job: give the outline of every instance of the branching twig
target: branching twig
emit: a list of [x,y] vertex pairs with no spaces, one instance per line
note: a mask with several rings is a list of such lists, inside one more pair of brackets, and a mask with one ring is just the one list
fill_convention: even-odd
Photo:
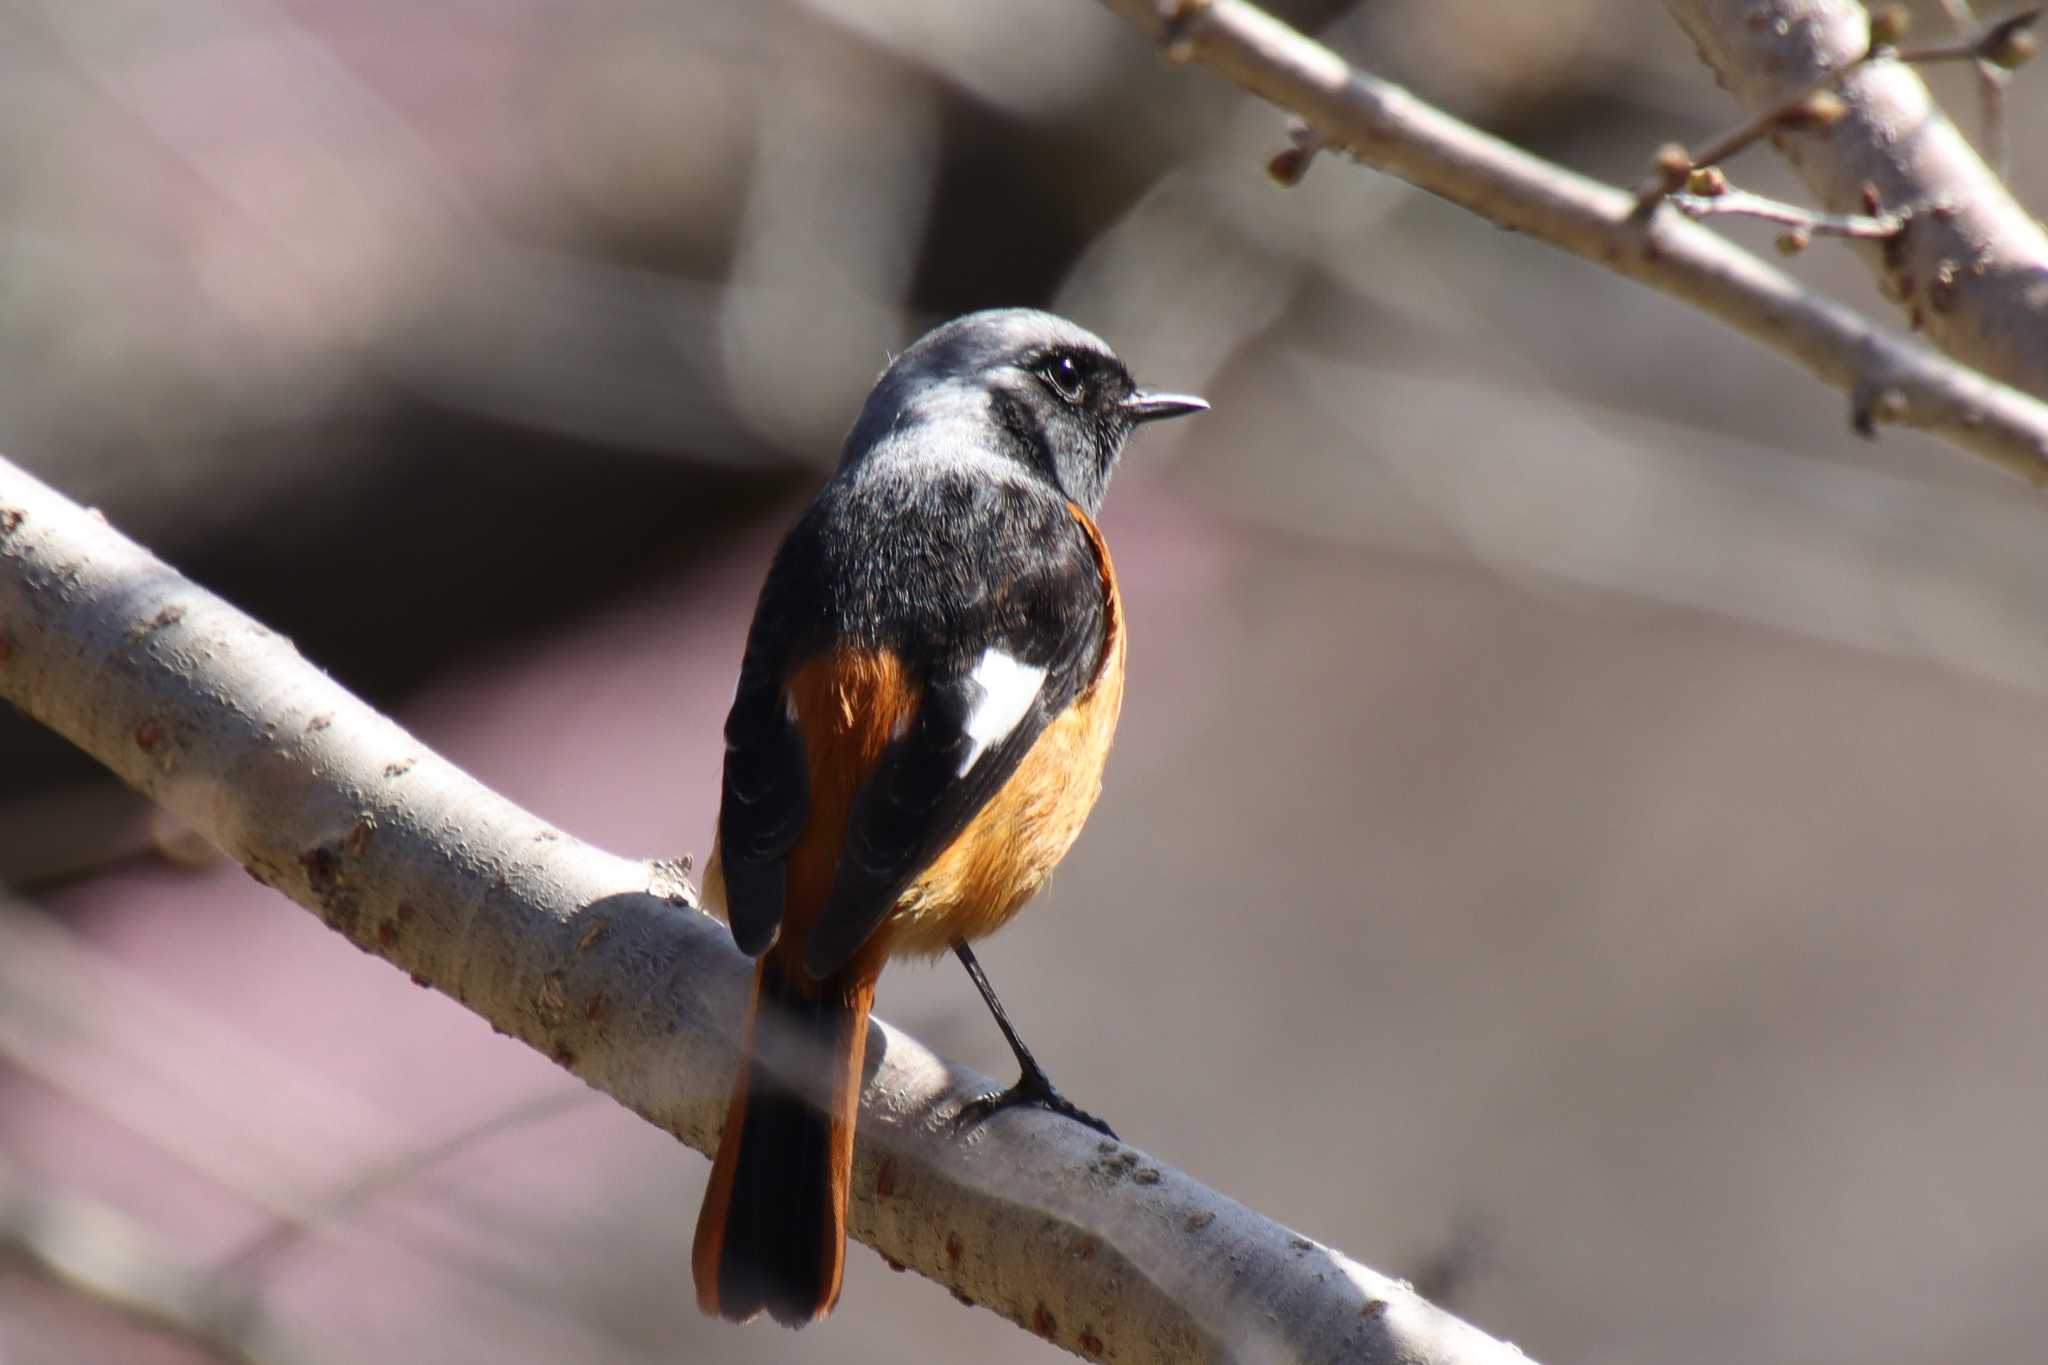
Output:
[[[750,970],[722,927],[691,909],[684,894],[649,894],[667,874],[587,847],[477,784],[303,661],[293,648],[19,470],[0,461],[0,694],[71,739],[366,951],[395,963],[702,1151],[714,1145],[734,1064],[732,1037]],[[1006,1111],[961,1138],[953,1125],[962,1105],[989,1085],[877,1020],[853,1181],[852,1234],[904,1265],[1082,1355],[1127,1363],[1229,1360],[1523,1362],[1520,1354],[1423,1302],[1411,1290],[1240,1206],[1135,1150],[1041,1111]]]
[[[2020,12],[1990,26],[1980,34],[1957,42],[1900,50],[1894,54],[1897,60],[1911,64],[1926,64],[1964,60],[1984,63],[2003,70],[2012,70],[2030,60],[2039,50],[2031,31],[2042,12],[2037,8]],[[1871,55],[1881,55],[1874,41]]]
[[[1859,245],[1887,297],[1900,300],[1931,342],[1961,361],[2035,396],[2048,396],[2048,237],[1937,108],[1910,61],[1874,60],[1870,16],[1856,0],[1665,0],[1668,7],[1739,102],[1752,111],[1772,110],[1827,80],[1847,106],[1846,115],[1824,130],[1785,141],[1783,149],[1823,209],[1853,213],[1871,201],[1914,212],[1909,229],[1882,243]],[[1972,39],[1905,52],[1908,59],[2023,61],[2036,11],[2030,10],[1994,24]]]
[[2041,12],[2037,9],[2016,14],[1960,42],[1903,50],[1896,46],[1906,31],[1907,13],[1902,5],[1886,5],[1870,17],[1867,43],[1861,54],[1823,74],[1806,87],[1710,142],[1700,153],[1691,154],[1676,144],[1667,144],[1654,159],[1658,174],[1637,190],[1638,212],[1646,212],[1684,183],[1689,172],[1716,166],[1770,134],[1824,129],[1839,121],[1849,110],[1835,89],[1866,62],[1888,59],[1912,65],[1971,59],[1984,71],[2010,71],[2034,56],[2035,42],[2030,31]]
[[1169,0],[1164,10],[1153,0],[1102,0],[1178,59],[1202,64],[1299,117],[1331,145],[1514,230],[1521,231],[1691,303],[1800,364],[1851,398],[1853,419],[1868,415],[1917,427],[1984,456],[2034,483],[2048,482],[2048,406],[1876,328],[1852,311],[1815,293],[1703,227],[1668,214],[1639,221],[1632,196],[1558,167],[1451,118],[1402,89],[1350,68],[1338,55],[1243,0]]
[[1840,78],[1837,73],[1800,94],[1717,137],[1698,153],[1691,153],[1680,144],[1668,143],[1653,158],[1656,175],[1636,189],[1636,213],[1645,216],[1664,198],[1680,189],[1695,172],[1715,167],[1772,133],[1804,131],[1828,126],[1846,115],[1846,104],[1829,88]]

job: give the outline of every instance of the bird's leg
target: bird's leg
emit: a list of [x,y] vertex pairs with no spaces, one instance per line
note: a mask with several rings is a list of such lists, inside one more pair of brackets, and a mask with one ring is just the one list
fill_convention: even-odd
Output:
[[1071,1103],[1056,1090],[1035,1058],[1020,1038],[971,949],[963,939],[954,943],[952,948],[987,1005],[995,1021],[1012,1050],[1020,1068],[1020,1079],[1008,1089],[977,1098],[964,1108],[959,1119],[965,1127],[979,1123],[1000,1110],[1021,1104],[1039,1107],[1061,1115],[1114,1139],[1116,1135],[1106,1123]]

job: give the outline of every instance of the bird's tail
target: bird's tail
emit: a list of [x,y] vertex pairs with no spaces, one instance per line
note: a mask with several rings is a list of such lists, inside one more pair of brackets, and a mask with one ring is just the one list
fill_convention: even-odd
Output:
[[872,980],[851,986],[811,982],[783,969],[773,951],[758,964],[742,1035],[742,1060],[694,1238],[693,1273],[699,1304],[706,1312],[744,1323],[764,1310],[783,1325],[798,1327],[823,1318],[837,1301],[843,1272],[853,1136],[862,1074],[867,1020],[875,989]]

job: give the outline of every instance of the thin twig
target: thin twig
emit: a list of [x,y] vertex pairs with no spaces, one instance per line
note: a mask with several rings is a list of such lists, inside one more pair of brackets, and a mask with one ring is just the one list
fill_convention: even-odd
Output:
[[2030,31],[2042,14],[2040,8],[2020,12],[1990,26],[1977,35],[1957,42],[1897,51],[1894,55],[1897,60],[1910,64],[1928,64],[1961,60],[1985,62],[2005,70],[2012,70],[2030,60],[2036,54],[2037,44]]
[[1785,225],[1807,235],[1823,235],[1882,241],[1903,231],[1908,219],[1900,215],[1831,214],[1812,210],[1730,187],[1715,194],[1677,193],[1668,196],[1672,206],[1695,220],[1718,215],[1746,216]]
[[1636,189],[1636,212],[1644,216],[1665,197],[1677,191],[1693,172],[1717,166],[1769,134],[1828,127],[1844,116],[1847,107],[1831,88],[1845,73],[1835,73],[1774,108],[1718,136],[1698,153],[1691,153],[1677,143],[1666,144],[1653,159],[1657,174]]
[[2010,157],[2005,118],[2005,88],[2011,77],[2010,72],[1990,62],[1980,60],[1976,65],[1979,86],[1984,154],[2001,181],[2010,178]]
[[[1984,156],[2002,180],[2009,178],[2009,165],[2004,126],[2004,91],[2011,72],[1979,55],[1974,64],[1980,107],[1982,148]],[[1939,0],[1958,33],[1967,34],[1979,32],[1979,23],[1968,0]]]

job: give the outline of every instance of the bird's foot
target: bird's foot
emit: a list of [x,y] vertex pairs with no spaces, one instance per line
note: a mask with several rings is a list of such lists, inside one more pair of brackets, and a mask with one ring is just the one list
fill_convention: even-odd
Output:
[[956,1122],[960,1129],[972,1128],[1002,1110],[1022,1105],[1043,1109],[1062,1116],[1112,1139],[1117,1136],[1107,1123],[1075,1105],[1060,1094],[1041,1070],[1034,1068],[1026,1071],[1009,1089],[984,1095],[963,1106]]

